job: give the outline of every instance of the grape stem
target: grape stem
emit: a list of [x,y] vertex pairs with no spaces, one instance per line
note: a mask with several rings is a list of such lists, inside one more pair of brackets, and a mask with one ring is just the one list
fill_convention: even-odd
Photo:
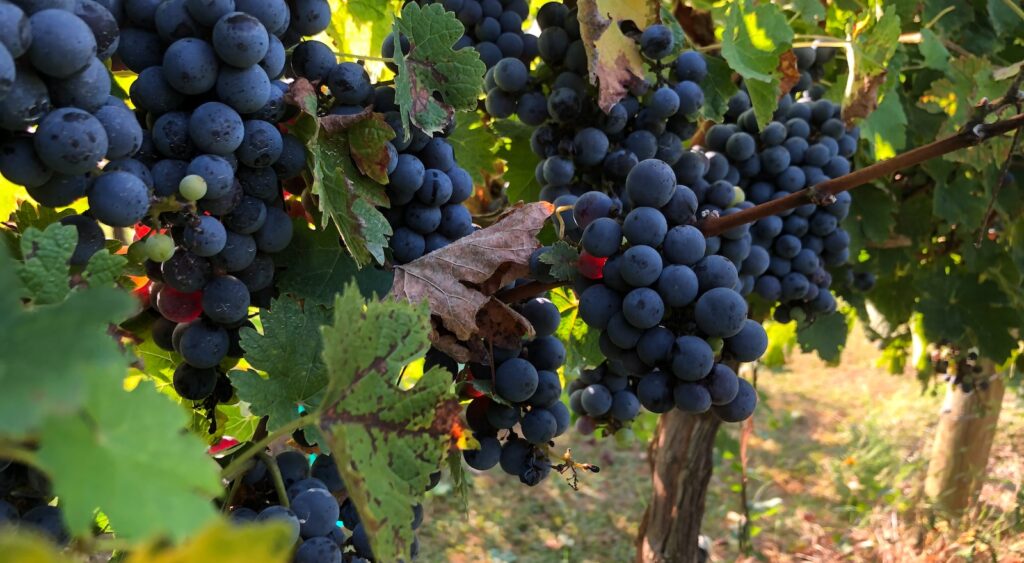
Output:
[[276,494],[280,505],[286,508],[290,508],[290,504],[279,466],[273,458],[263,450],[260,450],[257,455],[260,460],[265,464],[273,482]]
[[1024,127],[1024,113],[1008,119],[988,124],[977,124],[948,137],[908,151],[891,158],[791,194],[782,198],[766,202],[727,216],[709,217],[698,225],[707,237],[715,236],[734,228],[814,202],[820,199],[825,199],[895,173],[901,170],[961,149],[976,145],[987,140]]
[[568,282],[563,281],[547,282],[531,281],[529,282],[497,293],[498,299],[506,303],[517,303],[545,293],[551,290],[567,285]]
[[261,440],[253,444],[247,449],[232,460],[221,472],[221,478],[225,480],[232,480],[248,468],[247,461],[265,451],[268,445],[283,436],[289,435],[296,430],[305,426],[316,424],[319,419],[319,413],[311,413],[304,416],[294,419],[271,432]]

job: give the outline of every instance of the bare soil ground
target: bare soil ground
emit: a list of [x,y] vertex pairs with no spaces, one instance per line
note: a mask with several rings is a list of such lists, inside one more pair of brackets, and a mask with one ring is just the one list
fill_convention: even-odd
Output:
[[[741,549],[742,500],[739,493],[738,428],[734,425],[718,436],[716,455],[720,458],[709,491],[704,531],[712,540],[714,561],[1024,561],[1024,403],[1015,389],[1007,392],[985,483],[976,508],[955,524],[931,515],[920,493],[941,396],[923,388],[912,375],[893,376],[874,366],[880,353],[858,333],[852,336],[840,367],[829,367],[813,356],[795,353],[783,371],[760,370],[757,382],[763,400],[757,410],[747,469],[751,544]],[[600,465],[601,473],[583,476],[577,492],[556,474],[535,488],[527,488],[499,470],[473,474],[468,509],[444,482],[427,503],[427,521],[420,531],[422,561],[624,562],[633,560],[635,537],[650,491],[645,438],[654,422],[651,418],[638,426],[636,441],[619,446],[614,439],[584,438],[570,431],[558,445],[573,447],[574,458]]]

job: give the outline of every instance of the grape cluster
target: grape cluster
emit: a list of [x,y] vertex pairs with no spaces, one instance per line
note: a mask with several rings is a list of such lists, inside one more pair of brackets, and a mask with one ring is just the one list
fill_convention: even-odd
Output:
[[[752,245],[747,226],[738,227],[716,238],[707,238],[695,225],[699,213],[734,213],[735,194],[716,203],[714,191],[680,185],[672,168],[664,161],[649,158],[636,165],[626,177],[624,197],[630,202],[631,211],[618,215],[608,196],[597,191],[583,195],[574,208],[576,224],[583,227],[581,264],[590,261],[604,262],[597,273],[581,277],[575,286],[579,294],[579,315],[591,328],[601,331],[599,345],[608,362],[595,370],[586,372],[574,383],[570,404],[577,413],[614,426],[635,418],[641,406],[659,414],[675,407],[687,412],[703,412],[711,409],[725,421],[740,421],[750,416],[756,403],[756,394],[749,384],[735,375],[735,364],[757,360],[767,347],[767,336],[760,324],[747,318],[748,306],[742,295],[738,269]],[[728,246],[732,259],[720,254]]]
[[[848,128],[841,120],[841,107],[825,99],[803,96],[796,100],[789,94],[783,97],[772,121],[762,129],[758,127],[747,93],[741,90],[729,100],[728,123],[712,126],[703,139],[709,166],[705,178],[713,188],[739,185],[748,203],[760,204],[849,173],[859,134],[857,128]],[[761,219],[752,225],[753,247],[739,269],[745,294],[754,292],[769,302],[781,304],[775,310],[775,318],[782,322],[809,320],[835,311],[837,304],[831,292],[832,276],[826,268],[844,265],[849,257],[849,236],[839,225],[850,211],[851,195],[845,191],[837,196],[835,202],[824,206],[807,204],[782,214]]]
[[[231,500],[230,517],[233,522],[240,524],[263,521],[278,521],[287,523],[292,532],[292,540],[297,546],[293,559],[293,563],[367,563],[374,560],[369,538],[360,522],[358,513],[351,499],[347,498],[347,490],[331,455],[317,455],[311,464],[308,455],[300,451],[288,450],[276,455],[272,461],[277,465],[289,502],[287,507],[281,504],[274,487],[272,476],[265,463],[259,459],[241,478],[241,485]],[[414,508],[413,530],[418,529],[423,520],[423,508],[418,503]],[[412,545],[410,558],[415,559],[418,554],[418,538]],[[431,488],[436,485],[439,473],[432,476]],[[226,462],[232,459],[229,455],[221,461]]]
[[[331,13],[326,0],[302,0],[288,4],[283,0],[135,0],[101,3],[90,0],[74,0],[44,9],[37,3],[1,4],[0,69],[9,53],[18,63],[9,83],[0,78],[0,174],[26,188],[31,197],[46,207],[65,207],[86,196],[88,211],[60,219],[77,230],[79,239],[70,263],[82,267],[105,243],[102,227],[135,228],[136,241],[128,249],[128,258],[143,265],[151,284],[148,289],[155,318],[152,331],[157,346],[178,352],[183,359],[173,375],[173,386],[180,396],[211,409],[232,396],[230,383],[220,368],[223,360],[242,356],[237,329],[248,325],[249,306],[268,307],[274,291],[274,255],[289,246],[293,223],[286,209],[281,183],[302,173],[306,158],[303,142],[278,128],[291,115],[284,103],[286,47],[327,28]],[[114,57],[112,66],[138,73],[128,90],[132,108],[114,96],[104,60]]]
[[[74,225],[81,235],[72,263],[82,265],[103,246],[103,234],[96,220],[115,226],[127,226],[147,211],[149,199],[145,184],[125,170],[124,160],[137,152],[143,144],[143,131],[136,117],[122,101],[110,96],[111,79],[103,60],[109,58],[119,42],[117,19],[105,6],[91,0],[74,2],[34,3],[0,3],[0,172],[11,182],[25,187],[34,200],[48,207],[68,206],[88,194],[90,206],[98,208],[95,213],[67,218],[64,223]],[[110,173],[95,179],[97,164],[104,159],[111,161]]]
[[441,3],[447,11],[453,12],[465,28],[464,34],[454,45],[455,50],[470,46],[475,49],[487,68],[491,68],[502,58],[516,58],[528,64],[538,53],[537,37],[523,32],[523,24],[529,14],[529,4],[527,0],[421,0],[421,3]]
[[534,327],[535,337],[517,349],[494,348],[491,364],[469,364],[469,380],[493,383],[493,397],[480,394],[469,403],[466,410],[467,423],[480,444],[480,449],[463,451],[465,462],[476,470],[488,470],[498,465],[507,473],[516,477],[529,487],[538,484],[550,474],[552,466],[549,454],[549,443],[567,430],[570,424],[570,412],[561,401],[562,388],[558,370],[565,361],[566,351],[560,340],[554,335],[562,318],[558,309],[549,299],[535,298],[519,306],[518,310]]
[[[581,41],[575,11],[560,3],[551,2],[541,7],[537,19],[542,31],[538,41],[542,62],[526,90],[517,92],[516,114],[523,123],[536,127],[531,139],[531,148],[542,160],[537,167],[536,176],[541,187],[540,199],[562,205],[570,205],[586,191],[599,190],[620,195],[627,174],[639,161],[656,158],[672,166],[687,166],[680,162],[685,152],[683,144],[696,130],[696,119],[704,99],[700,84],[707,74],[707,65],[699,53],[686,51],[666,65],[655,66],[657,81],[650,91],[627,96],[605,113],[598,107],[596,91],[588,82],[587,56]],[[652,27],[657,33],[644,32],[639,39],[642,51],[657,58],[673,50],[672,35],[660,25]],[[492,78],[498,89],[508,94],[496,65]],[[492,102],[493,88],[488,96],[489,106],[506,105]]]
[[800,79],[793,89],[794,93],[812,90],[823,77],[826,71],[825,65],[834,59],[837,53],[837,48],[820,46],[794,48],[793,50],[797,60],[797,67],[800,74]]
[[289,86],[282,80],[288,62],[285,50],[305,35],[320,33],[330,21],[327,1],[315,0],[286,4],[283,0],[210,2],[189,0],[156,2],[127,1],[118,54],[122,64],[138,74],[129,91],[140,118],[150,125],[142,150],[131,160],[116,166],[141,179],[161,211],[171,202],[179,205],[154,217],[142,206],[126,225],[144,221],[152,230],[128,250],[144,257],[147,274],[153,283],[150,293],[158,317],[152,329],[155,343],[183,357],[173,376],[174,389],[184,399],[198,402],[212,414],[213,406],[231,399],[233,390],[220,365],[225,359],[242,357],[238,329],[253,325],[248,320],[250,306],[268,308],[274,295],[275,255],[286,249],[292,237],[293,222],[286,208],[281,182],[297,177],[304,170],[306,155],[302,141],[278,127],[293,115],[283,100]]
[[61,546],[67,545],[71,537],[59,506],[50,506],[54,496],[49,481],[43,474],[31,467],[2,459],[0,463],[0,527],[9,526],[18,526],[32,530],[45,536]]
[[387,146],[391,155],[386,190],[391,206],[382,210],[388,220],[393,232],[390,244],[393,259],[396,264],[406,263],[441,248],[475,231],[472,214],[462,203],[472,195],[474,187],[470,174],[456,163],[453,149],[446,138],[451,129],[432,137],[415,127],[408,139],[403,138],[404,132],[398,107],[394,105],[394,90],[389,86],[378,86],[378,93],[382,93],[375,103],[375,111],[383,112],[387,121],[396,132],[396,137]]
[[[382,114],[397,136],[385,146],[391,156],[387,171],[389,181],[386,190],[391,205],[383,210],[393,231],[390,243],[393,261],[397,264],[407,263],[474,232],[472,215],[461,203],[473,194],[473,183],[470,174],[457,165],[453,148],[445,138],[455,126],[436,136],[431,136],[414,126],[407,139],[393,86],[384,84],[374,86],[362,65],[354,62],[335,63],[335,54],[325,45],[313,39],[299,44],[292,53],[292,66],[296,75],[327,87],[334,101],[328,112],[332,115],[356,115],[372,104],[373,111]],[[385,52],[389,44],[393,47],[393,36],[389,35],[385,42]]]

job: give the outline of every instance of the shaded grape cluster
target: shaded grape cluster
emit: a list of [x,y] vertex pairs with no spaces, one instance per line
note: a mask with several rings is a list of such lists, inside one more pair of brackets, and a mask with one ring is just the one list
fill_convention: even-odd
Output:
[[469,363],[469,379],[485,386],[491,391],[490,396],[479,393],[467,406],[465,415],[468,424],[481,448],[463,451],[465,462],[472,468],[483,471],[499,465],[504,472],[517,477],[525,485],[534,486],[546,478],[552,470],[550,454],[551,441],[565,432],[571,424],[569,411],[561,400],[562,386],[558,371],[567,357],[565,347],[555,334],[561,319],[559,309],[547,298],[535,298],[520,305],[517,309],[534,327],[535,337],[516,349],[494,348],[490,364]]
[[61,508],[50,504],[55,497],[50,482],[41,472],[29,466],[5,460],[0,460],[0,527],[15,526],[34,531],[46,537],[57,544],[63,546],[67,545],[71,537],[62,514]]
[[[730,99],[725,123],[711,127],[704,137],[705,156],[710,164],[705,177],[712,189],[740,186],[748,203],[761,204],[849,173],[859,134],[858,128],[848,128],[841,119],[841,107],[823,98],[807,95],[795,99],[790,95],[783,96],[770,124],[758,127],[747,93],[741,90]],[[771,303],[779,303],[774,315],[778,321],[807,320],[834,312],[837,305],[831,291],[832,275],[827,268],[840,266],[848,262],[850,237],[839,225],[849,212],[852,199],[848,191],[836,196],[835,202],[824,206],[807,204],[779,215],[763,218],[752,225],[753,248],[740,269],[745,295],[753,292]]]
[[537,56],[538,48],[537,37],[523,32],[524,22],[529,15],[529,1],[522,0],[421,0],[420,3],[433,3],[442,4],[447,11],[452,12],[464,26],[465,32],[453,47],[457,50],[466,47],[474,48],[488,69],[504,58],[515,58],[528,64]]
[[[310,462],[310,456],[300,451],[286,450],[273,457],[286,491],[288,506],[281,505],[271,472],[263,460],[259,458],[240,478],[241,484],[229,502],[229,518],[236,524],[267,521],[284,522],[291,531],[296,548],[292,561],[296,563],[364,563],[375,561],[369,537],[360,522],[359,516],[331,455],[318,455]],[[418,504],[413,508],[414,518],[410,525],[415,531],[423,522],[423,507]],[[410,559],[416,559],[418,554],[418,538],[411,547]],[[436,486],[439,473],[432,476],[431,487]],[[232,456],[226,456],[221,463],[231,462]]]

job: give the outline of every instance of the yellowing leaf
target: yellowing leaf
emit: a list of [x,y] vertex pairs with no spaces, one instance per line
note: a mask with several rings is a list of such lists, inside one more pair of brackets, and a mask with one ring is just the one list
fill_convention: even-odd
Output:
[[[394,14],[398,13],[402,3],[395,0],[329,0],[332,16],[330,25],[326,31],[337,52],[352,55],[367,55],[373,57],[379,56],[382,43],[391,29]],[[392,74],[383,61],[365,59],[364,65],[372,80],[378,82]]]
[[658,21],[659,5],[656,0],[582,0],[577,4],[581,35],[588,57],[590,81],[599,88],[598,104],[606,112],[627,94],[630,87],[644,81],[644,62],[637,42],[622,33],[619,24],[630,20],[641,30]]
[[0,530],[0,552],[3,556],[4,561],[8,563],[64,563],[72,560],[67,557],[45,537],[28,528],[6,526]]
[[285,563],[291,560],[292,545],[290,541],[290,532],[286,525],[273,522],[247,523],[243,526],[235,525],[222,521],[218,521],[204,529],[201,533],[179,546],[169,548],[156,544],[132,552],[126,563],[189,563],[206,562],[229,563]]

